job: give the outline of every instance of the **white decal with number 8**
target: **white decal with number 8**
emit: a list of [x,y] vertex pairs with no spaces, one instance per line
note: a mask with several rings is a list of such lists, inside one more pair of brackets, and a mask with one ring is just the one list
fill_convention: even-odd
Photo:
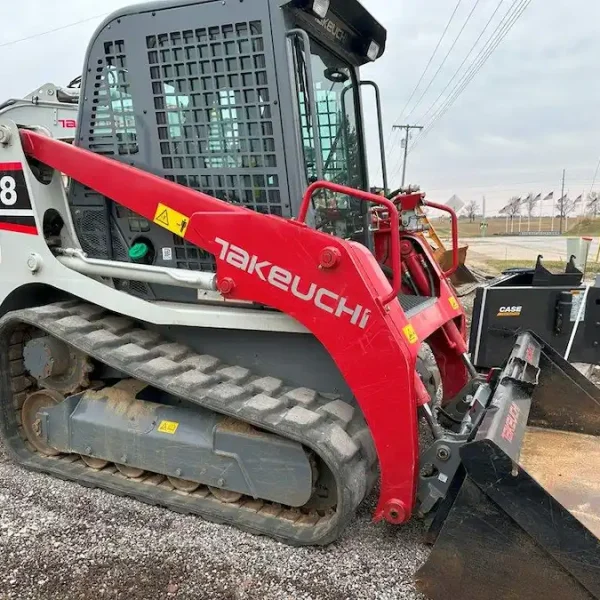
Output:
[[10,206],[14,205],[17,201],[16,181],[13,177],[9,176],[3,176],[0,180],[0,201],[3,205]]

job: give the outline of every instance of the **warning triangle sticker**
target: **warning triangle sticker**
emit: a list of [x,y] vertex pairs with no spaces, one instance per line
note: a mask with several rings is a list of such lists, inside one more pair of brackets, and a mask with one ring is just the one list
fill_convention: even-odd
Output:
[[169,226],[168,210],[166,209],[155,218],[155,222],[161,223],[167,227]]

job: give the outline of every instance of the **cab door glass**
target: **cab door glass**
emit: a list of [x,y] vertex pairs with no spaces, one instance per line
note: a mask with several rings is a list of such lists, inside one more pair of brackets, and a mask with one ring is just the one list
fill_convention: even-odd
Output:
[[[305,172],[308,183],[318,180],[318,173],[313,113],[315,109],[322,156],[323,179],[346,186],[362,189],[366,187],[363,159],[364,153],[358,131],[357,88],[354,69],[332,53],[312,40],[309,59],[312,67],[314,104],[310,102],[307,92],[308,80],[305,62],[307,58],[301,41],[296,39],[294,56],[296,64],[296,81]],[[364,207],[360,201],[345,195],[322,191],[313,198],[317,229],[344,238],[355,238],[363,232]]]

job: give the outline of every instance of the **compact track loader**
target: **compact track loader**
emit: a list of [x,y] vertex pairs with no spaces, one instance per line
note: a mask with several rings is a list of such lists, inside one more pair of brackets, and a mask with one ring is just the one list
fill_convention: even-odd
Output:
[[[399,525],[414,517],[432,517],[433,554],[417,575],[420,588],[431,598],[600,599],[598,524],[600,405],[598,390],[532,332],[520,332],[505,363],[480,375],[467,356],[465,316],[448,280],[458,265],[457,219],[452,211],[427,201],[421,192],[386,198],[368,193],[359,67],[382,56],[387,32],[356,0],[167,1],[123,9],[107,19],[95,33],[86,55],[75,144],[54,140],[47,131],[0,114],[0,351],[1,369],[0,432],[7,452],[23,467],[299,545],[334,543],[377,481],[380,495],[373,519]],[[423,205],[446,209],[453,222],[453,266],[444,273],[412,224]],[[419,440],[419,419],[428,425],[430,435]],[[67,194],[60,174],[71,178]]]
[[78,80],[74,80],[66,87],[60,87],[48,82],[21,99],[10,99],[0,103],[0,117],[10,119],[22,125],[31,124],[39,128],[44,128],[53,138],[62,140],[68,143],[73,143],[77,126],[77,119],[79,96],[79,89],[76,87]]

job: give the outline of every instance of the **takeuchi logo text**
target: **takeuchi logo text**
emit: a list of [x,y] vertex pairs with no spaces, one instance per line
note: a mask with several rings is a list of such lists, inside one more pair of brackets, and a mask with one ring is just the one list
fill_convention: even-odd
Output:
[[306,280],[288,270],[253,255],[244,249],[220,238],[215,238],[215,242],[221,247],[219,258],[234,267],[252,275],[278,289],[291,294],[302,301],[313,304],[317,308],[338,318],[349,318],[350,323],[362,329],[366,328],[372,312],[359,304],[354,305],[349,298],[340,295],[328,289]]

